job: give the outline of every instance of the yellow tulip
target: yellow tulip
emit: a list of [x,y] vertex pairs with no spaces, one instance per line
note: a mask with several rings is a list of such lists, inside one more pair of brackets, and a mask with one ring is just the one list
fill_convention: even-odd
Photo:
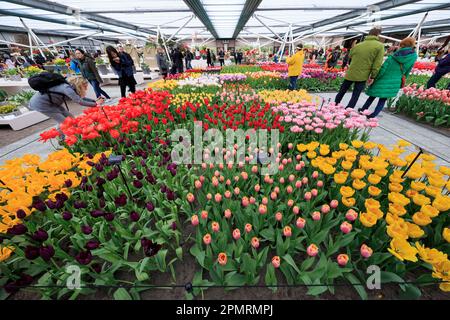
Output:
[[354,148],[361,148],[364,144],[365,143],[359,140],[353,140],[351,143]]
[[391,238],[395,238],[408,239],[408,225],[404,222],[398,221],[389,225],[386,229],[387,233]]
[[426,215],[431,218],[437,217],[439,214],[439,210],[438,210],[434,207],[430,205],[423,205],[420,210],[420,211]]
[[344,168],[342,169],[349,170],[352,168],[353,164],[352,162],[348,161],[343,161],[341,164],[341,166]]
[[421,194],[416,194],[412,199],[415,204],[419,206],[422,206],[430,204],[431,202],[429,198]]
[[357,190],[361,190],[361,189],[365,188],[366,184],[364,181],[358,179],[354,179],[356,180],[353,180],[352,184],[353,188]]
[[409,237],[412,238],[418,238],[422,237],[425,233],[424,230],[417,225],[409,222],[406,222],[407,226],[408,226],[408,230],[407,232]]
[[438,195],[438,197],[437,195],[432,203],[432,206],[441,212],[444,212],[450,209],[450,197],[448,196]]
[[412,181],[410,185],[412,189],[417,191],[419,192],[425,189],[426,185],[424,183],[417,181]]
[[449,243],[450,243],[450,228],[444,228],[442,233],[442,237]]
[[369,184],[370,183],[375,185],[378,184],[381,180],[381,176],[380,176],[376,174],[370,174],[368,177]]
[[403,186],[401,184],[397,183],[389,183],[389,186],[388,187],[391,192],[399,192],[403,190]]
[[350,187],[346,186],[342,186],[340,189],[340,192],[343,197],[346,198],[352,197],[355,192],[355,190]]
[[359,215],[359,219],[362,225],[369,228],[373,227],[377,222],[377,217],[373,214],[368,212],[364,212]]
[[355,199],[351,197],[349,198],[344,198],[343,196],[342,201],[342,203],[347,207],[353,207],[355,205],[356,201]]
[[368,192],[371,196],[375,197],[379,196],[382,190],[374,186],[369,186],[368,188]]
[[413,221],[418,225],[421,226],[425,226],[431,223],[432,221],[430,217],[424,213],[419,211],[420,212],[416,212],[412,217]]
[[355,179],[362,179],[366,174],[366,172],[364,170],[360,169],[354,169],[351,173],[351,177]]
[[448,256],[442,252],[436,249],[431,249],[421,245],[418,241],[414,244],[418,251],[419,257],[424,261],[432,265],[444,262],[448,259]]
[[388,248],[388,251],[397,258],[402,261],[406,260],[408,261],[417,262],[418,260],[416,256],[417,254],[417,249],[410,245],[409,242],[404,239],[400,238],[393,238],[390,244],[390,248]]

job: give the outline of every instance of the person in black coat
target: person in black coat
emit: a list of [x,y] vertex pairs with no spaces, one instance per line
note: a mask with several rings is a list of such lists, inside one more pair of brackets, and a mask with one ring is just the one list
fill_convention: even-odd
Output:
[[186,69],[189,70],[187,69],[192,69],[191,61],[192,61],[194,57],[193,54],[190,50],[191,49],[187,49],[186,52],[185,57],[185,61]]
[[128,86],[130,92],[134,93],[136,90],[136,81],[134,77],[134,69],[133,71],[134,64],[133,60],[129,54],[123,51],[119,53],[113,46],[107,46],[106,50],[111,66],[119,78],[119,83],[121,91],[121,97],[126,97],[126,87]]
[[[448,73],[450,73],[450,50],[448,50],[448,52],[443,54],[436,67],[434,73],[427,83],[427,89],[433,87],[435,87],[436,83],[444,76]],[[446,89],[450,90],[450,83]]]
[[183,60],[184,57],[183,54],[178,47],[174,49],[173,62],[176,68],[176,72],[179,73],[184,73]]
[[206,57],[207,63],[208,68],[210,66],[212,66],[212,58],[210,49],[208,47]]

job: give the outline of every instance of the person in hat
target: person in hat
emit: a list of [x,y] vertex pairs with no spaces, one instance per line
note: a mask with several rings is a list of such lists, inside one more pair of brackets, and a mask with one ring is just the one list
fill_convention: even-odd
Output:
[[296,53],[293,55],[286,58],[286,61],[288,65],[289,88],[289,90],[295,90],[297,85],[297,80],[299,76],[302,72],[302,69],[305,56],[303,49],[303,45],[299,44],[296,48]]

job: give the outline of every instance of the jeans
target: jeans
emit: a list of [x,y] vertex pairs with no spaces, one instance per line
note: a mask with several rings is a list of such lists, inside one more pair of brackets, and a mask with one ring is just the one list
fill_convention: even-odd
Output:
[[221,66],[225,65],[224,64],[224,59],[219,59],[220,65]]
[[445,75],[450,71],[446,70],[443,70],[445,71],[437,71],[432,75],[427,84],[427,89],[433,87],[435,87],[437,82]]
[[[379,98],[379,100],[375,109],[373,113],[369,115],[368,114],[368,118],[373,118],[377,116],[382,110],[387,100],[387,98]],[[362,111],[367,110],[376,98],[377,97],[373,97],[369,96],[362,108],[359,110]]]
[[91,80],[89,80],[89,82],[93,88],[97,98],[99,98],[103,95],[105,98],[110,99],[110,97],[102,88],[101,90],[100,83],[95,79]]
[[191,60],[187,60],[185,61],[186,65],[186,68],[187,70],[192,69]]
[[364,90],[366,81],[356,81],[344,80],[337,95],[336,94],[335,103],[338,104],[340,103],[345,94],[354,82],[354,87],[351,99],[348,104],[346,108],[354,108],[363,90]]
[[297,82],[298,76],[290,76],[289,79],[289,90],[296,90],[297,86]]

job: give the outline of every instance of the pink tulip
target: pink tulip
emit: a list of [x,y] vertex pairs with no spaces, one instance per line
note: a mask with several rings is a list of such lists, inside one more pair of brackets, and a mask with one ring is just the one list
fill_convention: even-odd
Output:
[[278,221],[281,221],[282,219],[282,213],[281,212],[277,212],[275,215],[275,219]]
[[240,239],[241,235],[240,230],[238,229],[234,229],[233,232],[233,238],[236,240]]
[[191,223],[193,226],[197,226],[199,224],[199,220],[197,215],[193,215],[191,218]]
[[310,257],[314,257],[318,254],[319,250],[317,246],[314,244],[310,244],[307,249],[307,253]]
[[311,200],[312,196],[311,192],[306,192],[304,195],[304,199],[307,201]]
[[356,220],[358,218],[358,214],[355,210],[351,209],[349,209],[346,214],[346,219],[352,222]]
[[337,208],[339,203],[338,202],[337,200],[332,200],[330,203],[331,208],[333,208],[333,209]]
[[366,259],[370,257],[373,253],[373,250],[365,244],[362,244],[361,248],[360,249],[361,256]]
[[226,209],[224,212],[225,219],[226,218],[228,219],[231,218],[232,213],[230,209]]
[[312,219],[315,221],[317,221],[321,219],[321,213],[318,211],[314,211],[312,214]]
[[340,230],[345,234],[349,233],[352,229],[352,225],[349,223],[345,221],[340,225]]
[[205,220],[208,218],[208,212],[204,210],[201,212],[201,217],[204,221]]
[[323,206],[322,204],[321,211],[323,214],[326,214],[330,212],[330,208],[329,205],[325,204]]
[[305,227],[306,221],[306,220],[300,217],[298,219],[297,217],[296,224],[297,228],[303,229]]

